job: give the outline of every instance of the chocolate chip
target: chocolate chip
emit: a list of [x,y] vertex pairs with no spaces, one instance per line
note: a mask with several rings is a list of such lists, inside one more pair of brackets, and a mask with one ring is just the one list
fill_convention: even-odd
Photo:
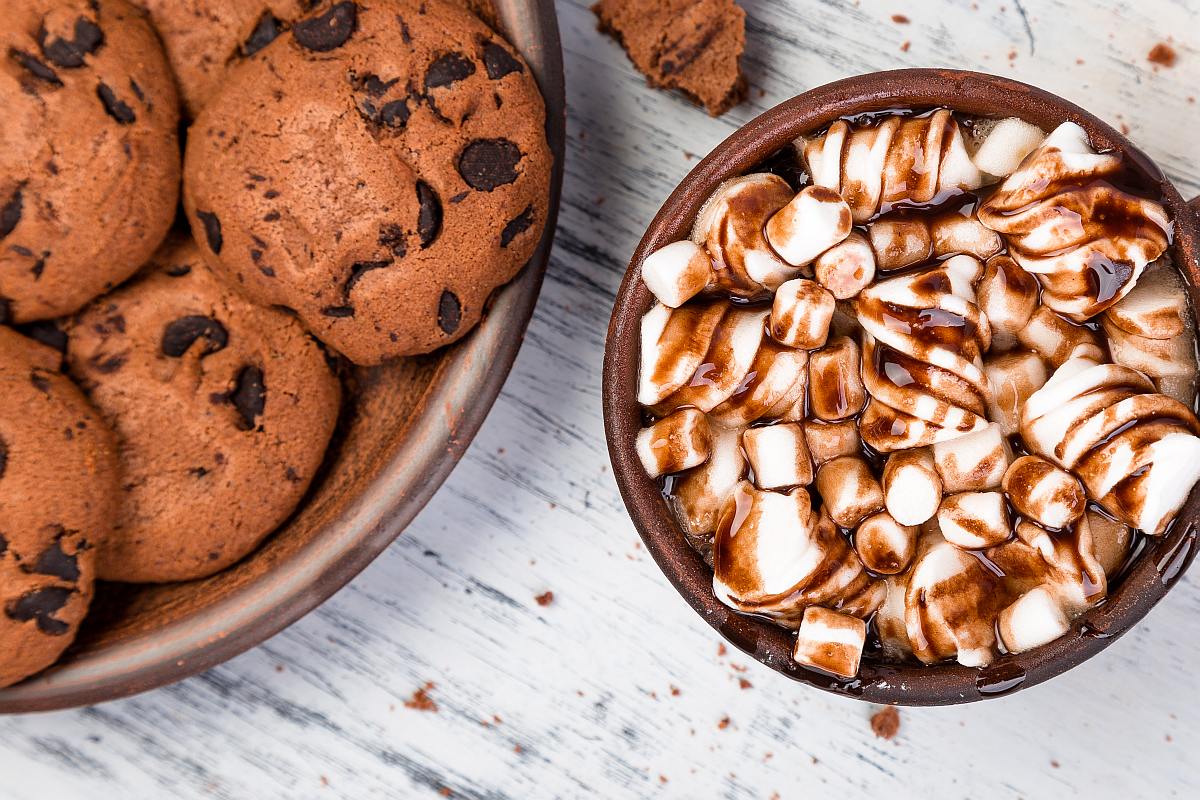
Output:
[[[0,440],[0,478],[3,478],[7,467],[8,449],[7,444],[2,437]],[[0,552],[4,552],[1,548]],[[1,540],[4,537],[0,537]]]
[[4,238],[13,231],[21,219],[23,207],[23,187],[18,185],[0,210],[0,239]]
[[39,280],[44,271],[46,258],[50,255],[49,251],[44,251],[41,256],[37,258],[31,266],[30,270],[35,280]]
[[139,101],[145,103],[145,96],[143,91],[137,82],[132,78],[130,78],[129,82],[131,90],[132,90]]
[[394,85],[399,81],[399,77],[386,82],[377,75],[370,73],[361,76],[351,73],[350,77],[350,81],[356,90],[362,91],[372,97],[381,97]]
[[202,466],[197,467],[192,467],[188,469],[189,474],[195,477],[199,478],[203,477],[208,474],[208,470]]
[[70,627],[67,623],[54,618],[54,615],[66,605],[72,593],[71,589],[60,587],[47,587],[29,591],[7,605],[5,614],[15,621],[24,622],[35,620],[38,628],[42,633],[55,636],[66,634]]
[[0,324],[7,324],[11,317],[11,301],[8,299],[0,296]]
[[425,77],[425,89],[429,89],[449,86],[470,76],[476,71],[475,63],[468,57],[461,53],[451,52],[439,57],[428,67]]
[[320,309],[323,315],[335,318],[344,318],[353,317],[355,312],[353,306],[327,306]]
[[455,332],[461,323],[461,305],[457,296],[449,290],[444,290],[439,300],[438,319],[438,325],[444,333],[451,334]]
[[362,261],[356,262],[352,265],[350,277],[348,279],[345,286],[345,291],[348,296],[353,288],[365,273],[372,270],[381,269],[391,265],[394,261],[390,260]]
[[533,223],[533,210],[531,205],[525,208],[522,212],[506,224],[501,234],[501,247],[506,248],[516,237],[530,228]]
[[136,116],[132,108],[117,97],[113,90],[106,84],[102,82],[97,86],[97,94],[104,106],[107,113],[119,123],[127,125],[136,122]]
[[491,191],[500,186],[514,182],[518,175],[516,168],[522,157],[520,150],[512,141],[502,139],[478,139],[471,142],[464,148],[458,159],[458,171],[466,183],[474,189],[482,191]]
[[436,192],[428,183],[418,179],[416,186],[419,208],[417,230],[422,250],[429,247],[436,239],[441,230],[443,217],[442,205]]
[[283,30],[283,22],[267,11],[261,15],[249,37],[241,46],[241,52],[244,57],[249,57],[271,43]]
[[66,531],[60,527],[51,544],[46,547],[38,556],[36,561],[29,565],[22,565],[21,570],[27,574],[35,574],[51,576],[64,581],[75,582],[81,577],[76,555],[66,553],[62,548],[62,539],[66,535]]
[[223,349],[228,343],[228,334],[226,329],[218,320],[202,315],[189,315],[173,321],[165,327],[161,342],[161,351],[169,357],[181,358],[198,339],[205,339],[204,348],[200,355],[203,357]]
[[495,42],[488,42],[483,48],[483,59],[487,74],[490,79],[496,80],[514,72],[524,72],[521,64],[506,48]]
[[63,83],[55,71],[39,59],[28,52],[10,48],[9,54],[18,64],[37,78],[51,85],[61,87]]
[[393,128],[402,128],[406,125],[411,113],[406,100],[401,99],[386,103],[378,112],[378,120],[381,125]]
[[61,353],[65,353],[67,346],[67,334],[52,320],[42,320],[19,325],[16,329],[24,335]]
[[230,397],[232,403],[242,418],[243,429],[250,430],[256,427],[256,418],[262,415],[265,407],[265,397],[266,391],[263,372],[260,368],[253,366],[246,366],[239,373],[236,379],[235,387]]
[[89,358],[89,366],[92,371],[102,374],[112,374],[120,370],[127,361],[127,354],[118,354],[110,356],[106,356],[103,354],[96,354]]
[[309,50],[320,52],[330,51],[339,47],[347,41],[355,30],[356,23],[357,7],[354,2],[341,2],[334,5],[324,14],[297,22],[293,28],[293,37],[299,45]]
[[267,277],[274,278],[276,274],[273,268],[268,266],[261,266],[260,264],[259,269],[262,274]]
[[401,258],[406,255],[407,248],[405,231],[399,225],[393,224],[385,224],[380,226],[379,240],[379,244],[389,249],[396,258]]
[[214,254],[219,254],[223,244],[223,240],[220,220],[215,213],[197,209],[196,214],[200,220],[204,228],[207,242],[210,249]]
[[78,17],[75,22],[73,39],[66,39],[56,36],[51,38],[43,26],[37,33],[38,44],[43,54],[51,63],[64,68],[76,68],[84,65],[84,56],[97,50],[104,42],[103,32],[95,23],[85,17]]
[[[0,556],[7,552],[8,546],[8,540],[0,533]],[[3,462],[2,460],[4,456],[3,442],[0,439],[0,477],[3,477]]]
[[302,477],[298,473],[294,467],[288,466],[285,470],[285,479],[290,482],[299,483],[303,481]]
[[50,386],[50,382],[44,373],[48,371],[36,367],[31,370],[30,377],[31,384],[39,391],[45,394],[49,394]]

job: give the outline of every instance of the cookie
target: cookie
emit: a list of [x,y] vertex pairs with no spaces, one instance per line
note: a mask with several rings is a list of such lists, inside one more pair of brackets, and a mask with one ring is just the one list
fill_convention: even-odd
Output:
[[256,302],[292,308],[312,333],[356,363],[370,366],[391,357],[428,352],[460,338],[479,321],[491,291],[511,279],[533,254],[546,218],[552,157],[546,141],[544,105],[527,65],[501,38],[464,10],[438,0],[378,0],[368,5],[345,1],[323,6],[236,68],[190,129],[185,164],[185,207],[197,240],[214,269]]
[[739,65],[745,43],[745,12],[731,0],[600,0],[591,8],[598,18],[600,30],[620,42],[634,65],[653,87],[678,90],[716,117],[744,99],[746,84]]
[[321,462],[338,416],[340,389],[320,347],[289,313],[252,304],[213,275],[191,241],[171,241],[155,256],[144,275],[86,308],[68,326],[67,367],[117,433],[123,477],[116,528],[98,563],[98,575],[106,580],[146,583],[185,580],[210,575],[238,561],[290,515],[300,501]]
[[159,41],[146,19],[123,0],[9,0],[0,34],[0,106],[5,110],[0,132],[0,301],[10,322],[46,319],[74,312],[96,296],[125,280],[152,254],[169,229],[176,212],[180,172],[177,95]]
[[7,328],[0,327],[0,686],[10,685],[51,665],[72,641],[92,599],[97,555],[109,539],[116,512],[119,479],[113,435],[76,386],[57,370],[58,353]]

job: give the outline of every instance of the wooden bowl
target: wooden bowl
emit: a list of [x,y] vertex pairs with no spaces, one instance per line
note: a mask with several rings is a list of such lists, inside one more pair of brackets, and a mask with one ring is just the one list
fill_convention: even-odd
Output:
[[669,510],[657,483],[646,475],[635,452],[634,441],[643,419],[636,398],[640,319],[655,300],[640,278],[643,258],[663,245],[687,237],[700,205],[724,179],[743,174],[800,135],[812,132],[843,116],[891,108],[949,106],[974,115],[1018,116],[1049,130],[1068,120],[1081,124],[1098,148],[1118,150],[1153,185],[1160,185],[1166,207],[1175,222],[1175,246],[1195,309],[1200,298],[1200,205],[1194,199],[1190,207],[1152,161],[1115,130],[1081,108],[1045,91],[1005,78],[964,71],[914,69],[868,74],[825,85],[778,105],[741,128],[705,157],[673,192],[651,223],[633,256],[617,296],[606,345],[603,388],[606,431],[615,475],[629,512],[646,545],[665,575],[694,609],[730,643],[790,679],[878,704],[937,705],[976,701],[1041,683],[1097,654],[1142,618],[1172,587],[1195,556],[1200,515],[1200,491],[1194,491],[1168,536],[1151,540],[1105,602],[1076,619],[1067,635],[1026,653],[1005,655],[983,670],[950,663],[931,666],[864,663],[856,680],[843,681],[800,667],[791,657],[792,635],[778,626],[735,612],[718,601],[712,592],[712,571],[690,545]]
[[543,279],[555,227],[562,176],[565,123],[564,79],[557,21],[551,0],[493,0],[504,34],[528,61],[546,100],[548,141],[555,158],[545,230],[535,254],[517,277],[497,293],[483,322],[461,342],[430,355],[354,371],[349,382],[343,417],[326,462],[300,509],[251,556],[224,572],[204,580],[161,586],[99,586],[97,601],[76,642],[57,665],[19,685],[0,690],[0,713],[56,709],[98,703],[168,684],[221,663],[268,638],[316,607],[361,571],[402,531],[439,487],[466,450],[498,394],[519,349]]

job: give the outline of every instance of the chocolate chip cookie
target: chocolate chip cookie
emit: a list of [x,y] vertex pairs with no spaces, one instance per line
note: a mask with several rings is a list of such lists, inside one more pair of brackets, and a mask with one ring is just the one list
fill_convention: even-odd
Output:
[[169,241],[135,282],[94,302],[68,326],[67,366],[117,433],[123,474],[116,530],[97,562],[99,575],[108,581],[159,582],[193,579],[214,573],[241,559],[295,509],[319,466],[336,422],[341,389],[319,346],[287,312],[254,305],[215,277],[190,241]]
[[8,0],[0,36],[0,108],[5,109],[0,131],[0,311],[16,322],[50,318],[74,312],[96,296],[125,280],[152,254],[169,229],[176,211],[180,171],[177,94],[162,49],[148,21],[124,0]]
[[97,554],[110,536],[116,510],[119,479],[113,435],[76,386],[57,370],[58,353],[7,328],[0,327],[0,686],[8,686],[52,664],[73,640],[92,599]]
[[367,5],[344,1],[321,7],[234,70],[191,128],[185,162],[185,209],[207,259],[228,281],[259,303],[291,307],[314,334],[358,364],[376,364],[390,357],[427,352],[462,337],[480,319],[490,292],[514,276],[533,253],[546,218],[551,158],[544,132],[545,108],[526,63],[501,38],[463,9],[438,0],[378,0]]

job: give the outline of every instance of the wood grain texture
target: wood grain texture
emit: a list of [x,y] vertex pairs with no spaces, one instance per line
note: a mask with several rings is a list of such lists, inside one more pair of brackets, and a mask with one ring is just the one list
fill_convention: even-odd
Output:
[[[0,719],[0,797],[14,800],[86,797],[318,798],[439,797],[443,789],[466,798],[647,797],[726,798],[904,796],[973,797],[1188,797],[1200,793],[1200,779],[1189,764],[1200,743],[1200,694],[1193,667],[1200,658],[1200,577],[1185,578],[1143,624],[1096,659],[1041,687],[970,707],[901,711],[901,733],[890,743],[873,737],[868,706],[799,687],[737,654],[718,655],[718,638],[675,594],[640,547],[609,473],[600,417],[600,360],[610,306],[627,259],[659,204],[700,155],[753,115],[806,88],[858,72],[902,66],[951,66],[989,70],[1041,85],[1121,124],[1187,194],[1200,194],[1200,106],[1187,98],[1200,93],[1200,7],[1177,0],[1003,2],[863,2],[742,0],[748,12],[748,102],[715,120],[678,98],[648,90],[615,44],[598,36],[586,2],[559,2],[570,97],[568,179],[555,252],[533,325],[505,391],[461,465],[409,530],[357,580],[300,623],[228,664],[164,690],[86,710]],[[1170,34],[1179,57],[1174,68],[1152,68],[1145,53]],[[408,706],[424,684],[437,712]],[[544,607],[534,598],[549,589],[555,600]]]

